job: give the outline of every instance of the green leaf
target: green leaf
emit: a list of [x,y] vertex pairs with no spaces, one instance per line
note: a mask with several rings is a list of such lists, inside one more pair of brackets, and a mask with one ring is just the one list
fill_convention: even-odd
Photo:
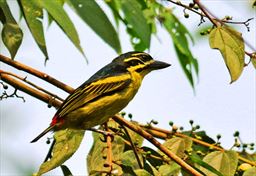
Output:
[[65,176],[73,176],[73,175],[69,169],[66,165],[62,165],[60,166],[62,171],[64,175]]
[[252,176],[256,175],[256,167],[252,167],[252,168],[247,169],[243,174],[242,176]]
[[[104,167],[105,162],[106,164],[106,159],[103,157],[107,156],[107,145],[106,143],[101,141],[101,139],[104,139],[104,136],[101,134],[93,132],[93,137],[94,141],[89,153],[87,156],[87,168],[88,172],[90,175],[95,173],[95,174],[101,171],[107,171],[110,169],[106,167]],[[122,154],[124,150],[125,144],[122,138],[118,136],[115,136],[113,141],[112,142],[112,156],[114,161],[119,161],[121,158],[121,154]],[[122,173],[122,171],[120,167],[116,165],[113,165],[113,169],[116,170],[118,170],[118,173]]]
[[[48,13],[48,27],[50,27],[50,26],[54,20],[52,16]],[[60,4],[60,6],[63,6],[65,1],[66,0],[55,0],[55,2]]]
[[136,169],[138,170],[134,170],[134,171],[136,175],[137,176],[152,176],[150,173],[143,169]]
[[202,161],[200,157],[194,153],[191,155],[189,155],[190,160],[194,163],[199,165],[200,166],[201,166],[206,169],[212,172],[213,173],[214,173],[219,176],[223,176],[220,172],[215,169],[215,168],[203,161]]
[[254,52],[251,57],[252,58],[250,58],[253,65],[256,70],[256,52]]
[[56,131],[54,137],[56,141],[53,147],[52,156],[52,158],[48,161],[45,162],[41,165],[39,170],[37,174],[39,176],[61,165],[62,164],[72,156],[77,150],[84,136],[85,131],[83,130],[66,129],[64,130]]
[[151,34],[150,27],[146,20],[142,11],[141,5],[135,0],[131,0],[127,1],[121,1],[121,7],[125,16],[126,21],[127,19],[128,24],[127,26],[133,30],[137,35],[141,41],[143,45],[147,48],[149,48],[150,44],[150,40]]
[[[231,151],[231,150],[229,151],[223,151],[225,152],[219,151],[215,151],[205,156],[203,160],[205,162],[226,176],[232,176],[235,174],[238,162],[238,155],[235,151]],[[200,170],[204,172],[207,176],[214,176],[217,175],[213,173],[207,169],[200,167]]]
[[170,10],[164,8],[164,9],[161,10],[160,18],[162,18],[162,22],[164,26],[169,33],[172,38],[174,45],[175,50],[182,68],[189,82],[193,89],[194,87],[195,77],[193,73],[198,77],[199,69],[197,60],[193,56],[190,50],[188,38],[190,39],[192,43],[194,42],[192,37],[191,35],[186,28],[177,18]]
[[256,59],[252,59],[251,61],[255,69],[256,69]]
[[164,146],[166,147],[178,156],[182,158],[185,157],[185,150],[187,150],[191,149],[192,144],[192,140],[188,138],[185,138],[176,137],[169,139],[164,142],[163,145]]
[[[134,150],[127,150],[129,151],[125,151],[121,156],[121,163],[126,166],[129,166],[133,168],[133,170],[140,169],[138,162],[136,159],[135,155],[133,151]],[[143,160],[142,155],[141,156],[138,152],[139,159],[142,164],[143,164]]]
[[80,42],[78,34],[74,26],[74,25],[64,9],[63,8],[61,4],[55,1],[49,0],[39,0],[38,3],[40,3],[41,7],[42,8],[46,9],[49,14],[51,15],[54,20],[60,27],[70,39],[79,51],[84,55],[84,53],[80,45]]
[[[163,160],[161,159],[157,159],[153,157],[148,157],[147,160],[151,165],[155,167],[159,166],[163,164]],[[162,154],[161,156],[159,153],[152,149],[148,147],[144,146],[140,148],[143,149],[144,152],[149,153],[151,154],[149,155],[157,156],[155,157],[162,158]]]
[[23,36],[22,30],[19,27],[11,12],[7,3],[6,0],[0,0],[0,17],[2,24],[3,22],[3,27],[1,35],[2,36],[2,40],[4,44],[7,48],[11,55],[11,56],[13,60],[21,44]]
[[109,7],[111,10],[114,17],[117,28],[119,25],[119,20],[123,20],[120,15],[119,13],[120,7],[121,9],[121,4],[119,3],[122,3],[118,0],[108,0],[104,1]]
[[226,26],[218,26],[218,27],[212,30],[210,34],[209,39],[210,47],[214,49],[218,49],[221,53],[224,59],[226,65],[229,71],[231,78],[231,83],[237,80],[240,76],[243,70],[244,66],[244,60],[245,54],[244,47],[245,47],[243,38],[242,37],[241,33],[238,32]]
[[171,176],[169,175],[174,176],[178,176],[180,172],[181,167],[177,164],[175,162],[171,162],[171,164],[169,164],[161,165],[158,170],[161,176]]
[[39,5],[37,0],[19,0],[19,4],[21,8],[25,18],[27,24],[30,30],[32,35],[36,42],[39,47],[44,54],[46,58],[45,60],[48,60],[48,54],[45,42],[43,27],[42,21],[43,17],[43,12]]
[[110,21],[104,12],[96,2],[97,1],[91,0],[69,0],[76,12],[82,19],[85,23],[87,23],[95,32],[98,35],[107,43],[118,53],[121,53],[121,48],[119,40],[118,35]]
[[[137,147],[141,147],[143,143],[144,139],[144,138],[137,133],[127,128],[126,128],[128,132],[133,143],[137,143],[136,144]],[[132,121],[131,123],[135,124],[133,125],[138,125],[138,122]],[[127,140],[129,139],[125,136],[124,138]]]

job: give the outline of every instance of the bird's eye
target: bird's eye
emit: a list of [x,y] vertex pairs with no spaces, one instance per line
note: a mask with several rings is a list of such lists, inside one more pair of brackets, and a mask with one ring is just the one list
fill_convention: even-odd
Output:
[[135,59],[133,60],[131,60],[128,62],[129,66],[135,66],[140,64],[144,64],[141,60]]

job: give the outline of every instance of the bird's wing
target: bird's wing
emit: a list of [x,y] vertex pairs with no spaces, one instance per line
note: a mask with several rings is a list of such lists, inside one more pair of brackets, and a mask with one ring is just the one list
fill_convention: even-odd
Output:
[[87,103],[92,101],[105,95],[108,94],[112,93],[116,91],[119,91],[125,88],[129,85],[131,81],[130,76],[126,75],[128,76],[122,76],[108,77],[104,79],[100,79],[96,81],[86,84],[83,85],[78,88],[70,95],[69,95],[60,108],[57,112],[56,114],[59,118],[62,117],[75,110],[86,105]]

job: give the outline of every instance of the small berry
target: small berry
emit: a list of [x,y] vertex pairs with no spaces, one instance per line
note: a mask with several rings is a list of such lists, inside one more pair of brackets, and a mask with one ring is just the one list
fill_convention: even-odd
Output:
[[189,122],[192,126],[194,122],[193,120],[189,120]]
[[151,121],[151,122],[156,125],[158,124],[158,121],[154,120]]
[[217,136],[218,141],[221,137],[221,135],[219,133]]
[[8,89],[8,86],[7,85],[3,85],[3,87],[4,89]]
[[233,135],[234,137],[238,137],[239,135],[239,131],[235,131],[235,133]]
[[195,127],[196,129],[200,129],[200,125],[196,125]]
[[129,112],[128,116],[131,120],[132,118],[132,114],[130,113]]
[[195,4],[193,8],[196,10],[200,9],[199,8],[197,4]]
[[192,8],[193,8],[195,4],[193,3],[189,3],[189,7]]
[[121,112],[120,115],[124,117],[126,114],[126,112]]
[[179,129],[182,131],[183,131],[184,127],[183,129],[182,125]]
[[169,123],[170,126],[173,126],[174,123],[171,121]]
[[205,31],[200,31],[200,35],[202,35],[202,36],[206,34]]
[[189,14],[185,13],[184,16],[185,18],[189,18]]
[[105,167],[109,167],[110,165],[108,163],[104,163],[103,167],[104,166]]

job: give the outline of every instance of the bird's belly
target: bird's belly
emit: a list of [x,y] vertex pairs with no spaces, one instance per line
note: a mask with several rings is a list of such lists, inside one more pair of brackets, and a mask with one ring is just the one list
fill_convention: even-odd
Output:
[[[119,112],[124,108],[127,106],[127,105],[135,95],[136,94],[138,89],[131,89],[127,88],[129,89],[124,90],[120,93],[115,93],[111,95],[104,96],[95,101],[92,102],[87,104],[82,108],[80,108],[72,112],[70,115],[71,118],[67,117],[67,123],[69,123],[69,125],[68,126],[72,128],[73,125],[75,129],[76,128],[87,129],[101,124],[105,122],[112,116]],[[131,91],[128,90],[133,90]]]

